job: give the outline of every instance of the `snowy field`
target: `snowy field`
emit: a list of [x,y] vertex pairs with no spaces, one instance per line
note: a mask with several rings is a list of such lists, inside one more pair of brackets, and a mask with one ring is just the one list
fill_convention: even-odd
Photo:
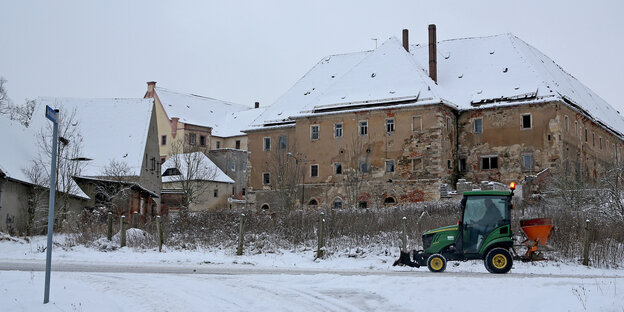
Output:
[[315,261],[311,250],[293,253],[284,251],[278,254],[235,256],[231,250],[155,251],[126,248],[107,252],[82,247],[54,248],[50,303],[43,306],[44,271],[45,237],[37,237],[28,241],[0,241],[0,311],[294,311],[418,311],[423,310],[446,311],[486,311],[490,309],[504,309],[510,311],[624,311],[624,270],[586,268],[577,264],[548,262],[534,263],[515,263],[511,273],[504,275],[488,274],[481,262],[450,263],[445,273],[433,274],[422,268],[392,267],[393,256],[363,256],[356,258],[337,256]]

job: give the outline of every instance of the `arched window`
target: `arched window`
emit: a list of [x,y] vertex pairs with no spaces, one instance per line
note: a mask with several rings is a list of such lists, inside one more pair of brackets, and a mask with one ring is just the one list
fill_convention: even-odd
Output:
[[316,206],[318,205],[318,201],[315,199],[311,199],[308,204],[310,206]]
[[358,203],[358,207],[361,208],[365,209],[368,208],[368,203],[365,201],[361,201]]
[[396,204],[396,200],[392,197],[386,197],[384,200],[384,204]]
[[267,204],[263,204],[261,207],[262,210],[265,211],[269,210],[269,205]]
[[338,198],[336,198],[333,202],[333,209],[342,209],[342,205],[343,203],[342,199]]

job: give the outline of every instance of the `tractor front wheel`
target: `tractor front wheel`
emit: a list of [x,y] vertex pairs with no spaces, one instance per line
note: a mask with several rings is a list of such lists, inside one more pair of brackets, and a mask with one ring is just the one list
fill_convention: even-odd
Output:
[[430,271],[435,273],[442,272],[446,269],[446,258],[440,254],[434,254],[430,256],[429,257],[427,261],[427,266]]
[[491,273],[499,274],[503,274],[509,272],[512,267],[513,263],[513,259],[510,253],[507,249],[498,247],[494,248],[488,252],[484,260],[485,268]]

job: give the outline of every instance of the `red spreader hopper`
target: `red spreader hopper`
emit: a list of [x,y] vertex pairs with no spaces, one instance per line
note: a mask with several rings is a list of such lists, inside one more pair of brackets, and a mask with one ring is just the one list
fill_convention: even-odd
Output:
[[523,261],[533,261],[546,260],[538,250],[538,247],[544,247],[548,248],[546,244],[550,236],[553,227],[552,219],[548,218],[534,218],[536,219],[520,220],[520,225],[521,229],[527,238],[524,242],[528,249],[523,258]]

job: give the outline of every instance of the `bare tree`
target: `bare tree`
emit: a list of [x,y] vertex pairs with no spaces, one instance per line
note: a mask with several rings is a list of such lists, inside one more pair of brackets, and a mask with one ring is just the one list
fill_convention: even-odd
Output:
[[130,167],[126,162],[120,161],[112,160],[102,169],[100,178],[91,182],[95,187],[96,207],[102,210],[110,211],[116,214],[121,214],[127,211],[128,200],[133,184],[131,180],[131,176],[132,172]]
[[[290,210],[296,207],[297,200],[301,194],[299,185],[303,182],[303,175],[306,161],[303,155],[298,153],[292,148],[287,145],[289,144],[284,144],[272,150],[267,161],[267,168],[270,174],[270,183],[275,191],[279,205],[283,209]],[[306,203],[301,203],[302,207]]]
[[210,183],[217,177],[218,168],[206,157],[207,147],[188,144],[188,139],[182,140],[174,141],[171,146],[169,159],[165,162],[163,178],[163,182],[174,182],[176,186],[182,190],[183,194],[183,202],[179,204],[187,209],[192,205],[202,205],[203,199],[212,187]]
[[[65,221],[68,217],[70,201],[72,194],[77,194],[81,192],[72,177],[76,176],[80,176],[85,164],[77,160],[81,157],[82,143],[82,137],[79,130],[80,126],[76,116],[76,111],[66,111],[60,107],[59,117],[60,116],[58,128],[59,142],[57,149],[56,195],[55,220],[56,225],[60,226],[62,221]],[[50,162],[52,151],[52,124],[47,124],[38,132],[38,144],[40,149],[31,166],[24,169],[35,184],[45,186],[49,185],[49,174]]]
[[358,207],[359,199],[366,181],[368,180],[369,174],[373,168],[370,166],[370,153],[365,143],[359,135],[355,134],[352,137],[350,146],[348,146],[346,154],[349,165],[345,170],[343,167],[344,178],[344,182],[347,200],[348,205],[353,208]]
[[27,127],[29,126],[32,116],[36,107],[36,101],[27,99],[23,105],[14,105],[11,100],[8,96],[7,90],[5,86],[7,80],[0,76],[0,114],[5,115],[10,119],[20,122],[23,125]]
[[11,101],[8,95],[5,85],[7,81],[4,77],[0,77],[0,114],[7,115],[10,113]]

